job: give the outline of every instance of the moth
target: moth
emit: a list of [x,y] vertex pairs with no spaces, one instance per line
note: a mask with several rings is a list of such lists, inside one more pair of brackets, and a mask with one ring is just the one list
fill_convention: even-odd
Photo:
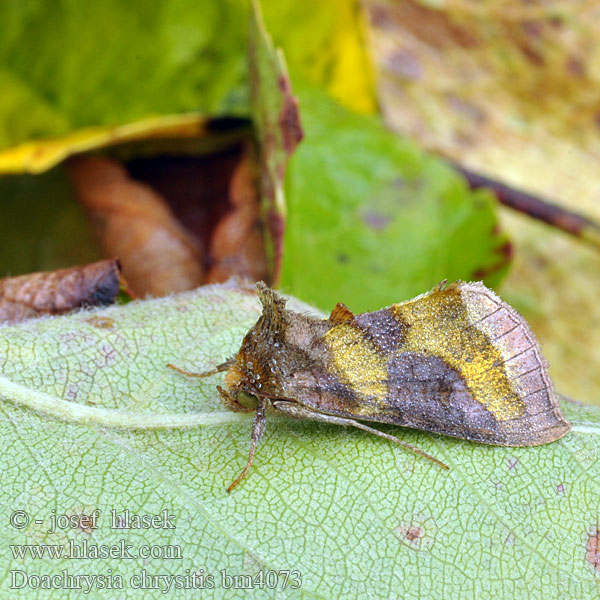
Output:
[[[225,371],[225,387],[216,386],[226,407],[234,411],[255,412],[249,455],[245,468],[227,489],[229,493],[247,475],[265,428],[267,406],[287,416],[355,427],[406,447],[448,469],[444,463],[396,437],[367,425],[362,421],[393,424],[492,445],[511,446],[532,446],[553,442],[571,429],[561,412],[545,362],[536,340],[525,319],[483,284],[458,281],[447,286],[444,282],[416,298],[375,311],[354,315],[346,305],[338,303],[327,319],[319,319],[286,309],[286,300],[261,281],[255,287],[264,312],[246,335],[237,355],[207,372],[193,373],[168,365],[184,375],[203,378]],[[249,406],[239,401],[240,392],[255,397],[257,406]]]

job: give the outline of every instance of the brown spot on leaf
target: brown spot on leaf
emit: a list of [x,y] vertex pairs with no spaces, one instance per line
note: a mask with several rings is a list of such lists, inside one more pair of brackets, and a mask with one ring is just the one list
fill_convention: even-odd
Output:
[[454,94],[447,94],[447,100],[449,107],[461,116],[476,124],[483,124],[486,120],[486,114],[479,106]]
[[87,306],[102,306],[114,303],[119,290],[120,277],[118,260],[104,260],[95,263],[49,272],[43,272],[0,279],[0,321],[14,323],[29,318],[50,314],[63,314],[75,309]]
[[382,214],[370,211],[366,211],[362,216],[364,223],[369,227],[377,231],[381,230],[388,226],[391,221],[390,217]]
[[529,36],[533,38],[540,38],[543,31],[543,24],[538,21],[524,21],[521,26],[524,32]]
[[[425,529],[422,524],[412,523],[403,523],[398,526],[395,531],[403,543],[409,547],[418,550],[424,549],[428,544],[425,533]],[[432,543],[430,539],[428,543]]]
[[115,321],[112,318],[100,316],[92,316],[84,321],[94,327],[101,329],[113,329],[115,325]]
[[411,542],[414,542],[418,540],[422,537],[423,533],[422,528],[414,526],[409,526],[404,532],[406,539]]
[[303,132],[299,117],[298,102],[296,98],[290,95],[285,98],[285,101],[280,113],[279,124],[282,134],[283,147],[287,153],[292,154],[296,146],[303,138]]
[[509,240],[501,246],[495,252],[500,255],[500,259],[491,267],[483,269],[477,269],[473,274],[473,278],[477,280],[483,280],[491,274],[499,270],[503,269],[511,262],[513,254],[513,246]]
[[97,528],[98,524],[96,519],[91,515],[81,514],[78,525],[79,529],[84,533],[91,535],[93,531]]
[[366,4],[369,11],[369,16],[372,24],[376,27],[385,27],[388,23],[390,19],[388,14],[387,5],[371,2]]
[[562,16],[560,15],[553,15],[548,18],[548,23],[553,27],[557,29],[558,29],[562,28],[564,24],[564,20]]
[[422,78],[423,74],[423,68],[419,57],[413,52],[407,49],[396,49],[386,58],[386,65],[390,72],[398,76],[408,80],[418,80]]
[[600,574],[600,529],[596,526],[593,533],[589,534],[586,549],[586,559],[595,570]]
[[279,89],[283,95],[283,104],[281,108],[278,123],[282,135],[283,145],[285,152],[291,155],[294,151],[299,142],[303,139],[304,134],[301,125],[297,98],[292,95],[291,85],[287,76],[281,75],[278,78],[278,85]]
[[535,66],[539,67],[543,67],[545,64],[545,59],[539,50],[533,47],[533,45],[526,42],[523,42],[517,45],[521,51],[528,61]]
[[385,8],[377,4],[373,11],[373,5],[366,4],[370,14],[371,22],[378,27],[385,27],[387,22],[402,23],[404,28],[415,38],[434,48],[445,49],[457,45],[463,48],[474,48],[480,45],[481,41],[475,29],[459,23],[437,8],[429,8],[414,0],[404,0],[405,1],[387,4]]
[[586,73],[585,62],[578,57],[574,56],[569,56],[566,65],[568,73],[577,78],[581,78],[585,77]]

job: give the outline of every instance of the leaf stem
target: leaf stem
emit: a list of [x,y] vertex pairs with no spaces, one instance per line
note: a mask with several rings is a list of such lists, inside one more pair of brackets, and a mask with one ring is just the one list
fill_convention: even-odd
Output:
[[453,164],[454,168],[461,172],[472,189],[484,187],[491,189],[497,197],[499,202],[516,210],[582,239],[598,248],[600,247],[600,224],[582,215],[568,210],[545,199],[511,187],[505,184],[469,170],[457,164]]
[[225,411],[202,413],[144,413],[88,406],[58,398],[47,393],[31,389],[21,384],[15,383],[4,377],[0,376],[0,398],[11,401],[17,404],[63,420],[77,423],[98,425],[108,427],[132,429],[148,429],[222,425],[233,423],[244,423],[252,420],[252,415]]

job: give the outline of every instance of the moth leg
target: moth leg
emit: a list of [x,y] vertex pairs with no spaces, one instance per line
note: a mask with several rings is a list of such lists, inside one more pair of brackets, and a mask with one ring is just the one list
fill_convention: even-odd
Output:
[[234,364],[235,360],[234,357],[230,359],[211,370],[199,373],[186,371],[170,363],[165,366],[172,369],[185,376],[201,378],[207,377],[225,371]]
[[283,401],[275,401],[271,403],[275,409],[294,417],[302,419],[307,419],[345,426],[350,426],[358,428],[398,444],[438,464],[444,468],[449,469],[447,465],[439,460],[416,447],[393,436],[359,422],[352,419],[319,413],[302,407],[295,403]]
[[247,463],[240,475],[233,481],[227,489],[229,494],[235,486],[236,487],[245,476],[250,468],[252,464],[256,447],[260,440],[265,430],[266,420],[265,416],[266,400],[262,398],[258,398],[258,404],[256,410],[256,414],[253,423],[251,444]]
[[245,406],[237,400],[237,392],[233,393],[227,391],[223,388],[221,386],[217,386],[222,401],[226,408],[235,412],[241,412],[245,413],[252,412],[255,410],[254,408]]

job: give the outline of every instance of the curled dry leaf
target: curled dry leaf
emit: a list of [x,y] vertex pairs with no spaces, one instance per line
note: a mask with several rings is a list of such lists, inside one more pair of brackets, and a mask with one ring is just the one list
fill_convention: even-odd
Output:
[[204,260],[206,271],[204,283],[224,282],[233,276],[253,281],[270,278],[267,269],[258,189],[259,169],[254,148],[249,139],[244,139],[234,146],[204,155],[190,156],[178,155],[137,158],[127,163],[128,171],[134,179],[148,184],[166,200],[177,218],[205,251]]
[[111,304],[115,301],[120,285],[120,268],[117,260],[103,260],[98,262],[50,272],[42,272],[0,279],[0,322],[12,323],[47,314],[61,314],[85,306],[101,306]]
[[130,178],[125,168],[114,160],[98,157],[77,157],[68,161],[68,171],[80,201],[86,208],[92,219],[102,246],[107,254],[118,256],[123,268],[123,273],[133,291],[138,295],[150,294],[159,296],[195,288],[203,282],[203,270],[201,252],[195,240],[179,223],[162,197],[148,186]]
[[237,276],[255,281],[267,278],[267,267],[258,193],[256,171],[251,153],[247,151],[236,167],[229,184],[229,198],[232,208],[219,222],[212,233],[210,248],[210,254],[212,265],[206,276],[206,283],[223,282],[233,276]]

